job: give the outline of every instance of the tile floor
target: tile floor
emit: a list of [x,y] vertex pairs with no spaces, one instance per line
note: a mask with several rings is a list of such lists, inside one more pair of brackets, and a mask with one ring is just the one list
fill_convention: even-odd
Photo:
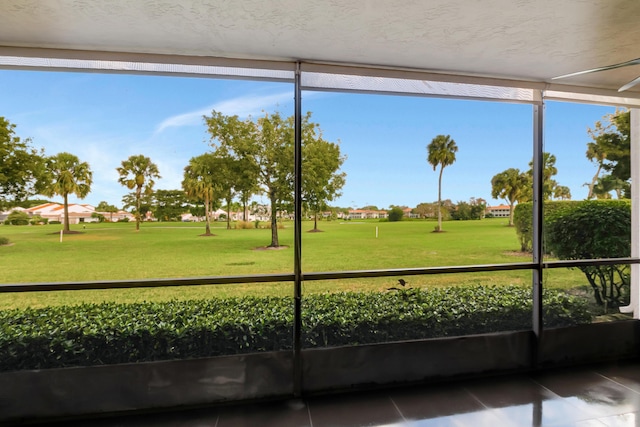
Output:
[[84,426],[161,427],[229,427],[252,426],[268,427],[307,426],[315,427],[336,426],[469,426],[473,427],[494,426],[577,426],[581,427],[624,426],[640,426],[640,362],[628,363],[600,367],[576,368],[523,375],[509,376],[371,392],[315,397],[296,401],[278,402],[256,405],[246,405],[98,420],[87,420],[55,425],[73,427]]

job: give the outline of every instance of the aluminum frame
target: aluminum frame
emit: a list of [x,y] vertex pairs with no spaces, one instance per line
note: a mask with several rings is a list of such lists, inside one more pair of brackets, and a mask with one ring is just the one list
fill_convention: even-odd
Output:
[[[0,69],[43,69],[47,70],[117,72],[137,74],[185,75],[212,78],[229,78],[263,80],[291,81],[292,73],[295,98],[295,216],[293,273],[144,280],[128,280],[63,283],[24,283],[0,285],[0,293],[150,287],[183,286],[277,282],[292,282],[294,298],[294,366],[293,371],[294,394],[298,396],[302,393],[303,377],[301,353],[301,285],[304,281],[418,275],[467,273],[490,271],[532,270],[532,288],[533,296],[532,329],[536,338],[536,348],[542,347],[543,333],[542,305],[543,275],[544,269],[575,267],[586,265],[632,264],[632,303],[630,307],[637,319],[640,315],[640,298],[638,294],[638,276],[640,260],[638,214],[640,194],[640,186],[634,186],[632,208],[633,215],[632,256],[628,258],[544,262],[542,250],[543,205],[542,194],[542,162],[544,135],[544,104],[545,94],[541,89],[531,88],[532,96],[518,101],[532,104],[533,115],[534,217],[533,253],[532,262],[520,263],[397,269],[367,270],[304,273],[302,267],[301,215],[302,207],[301,182],[302,173],[301,132],[302,84],[305,64],[310,72],[334,72],[337,77],[350,67],[285,62],[279,63],[206,59],[183,57],[181,66],[179,57],[161,57],[157,55],[115,54],[88,52],[72,52],[66,55],[59,51],[12,49],[0,49],[0,59],[9,57],[9,62],[0,61]],[[637,144],[640,132],[640,122],[638,110],[632,108],[632,166],[633,182],[640,181],[640,163]],[[417,78],[424,75],[400,70],[381,70],[367,69],[367,75],[380,79]],[[428,74],[432,80],[452,84],[463,84],[467,90],[476,81],[460,76]],[[450,97],[441,91],[413,93],[402,90],[401,95]],[[482,91],[471,91],[468,96],[457,91],[453,97],[480,99]],[[496,85],[518,90],[517,81],[511,87],[508,82],[500,81]],[[563,93],[562,100],[580,100],[580,95],[573,98]],[[508,100],[489,96],[488,100],[514,102],[514,98]],[[639,101],[635,99],[616,98],[634,105]],[[127,66],[125,59],[141,65],[136,67]],[[359,69],[352,68],[352,74],[357,78]],[[350,91],[345,87],[326,90]],[[353,91],[363,91],[367,88],[358,87]],[[491,79],[485,79],[483,84],[490,84]],[[603,101],[601,95],[593,101]],[[555,91],[550,98],[559,96]],[[534,350],[534,361],[538,350]],[[397,93],[392,90],[386,93]]]

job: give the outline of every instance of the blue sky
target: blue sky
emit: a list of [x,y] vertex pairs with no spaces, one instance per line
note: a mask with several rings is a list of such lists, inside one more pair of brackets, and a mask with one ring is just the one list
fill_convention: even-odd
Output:
[[[189,159],[211,149],[202,116],[214,109],[224,114],[256,117],[265,112],[279,111],[285,116],[293,114],[293,86],[288,84],[217,79],[0,70],[0,114],[16,125],[17,134],[23,138],[30,137],[34,146],[43,147],[49,156],[65,150],[89,163],[94,173],[92,192],[83,200],[71,198],[71,202],[96,204],[103,199],[120,208],[122,196],[129,191],[117,183],[116,167],[130,155],[145,154],[158,165],[162,178],[156,184],[156,189],[176,189],[180,187],[183,169]],[[348,175],[342,197],[332,204],[344,207],[371,205],[386,208],[391,204],[412,206],[437,200],[438,175],[426,161],[426,145],[438,134],[449,134],[459,147],[455,164],[444,169],[443,196],[457,202],[480,196],[496,206],[504,201],[491,199],[491,177],[510,167],[526,170],[531,159],[532,127],[532,109],[531,105],[431,98],[304,91],[303,111],[311,111],[313,121],[319,123],[325,139],[340,143],[342,152],[348,157],[342,168]],[[570,188],[574,199],[585,199],[588,190],[582,184],[590,181],[597,168],[586,159],[587,129],[615,108],[582,104],[547,102],[545,122],[545,150],[557,156],[558,182]],[[257,200],[266,202],[267,198],[258,196]]]

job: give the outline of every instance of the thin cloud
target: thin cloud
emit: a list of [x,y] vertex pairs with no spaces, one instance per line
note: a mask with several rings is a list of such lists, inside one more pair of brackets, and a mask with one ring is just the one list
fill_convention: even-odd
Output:
[[265,96],[244,96],[218,102],[208,107],[193,111],[169,117],[161,122],[155,130],[155,134],[160,133],[166,129],[172,127],[192,126],[201,124],[203,116],[211,113],[212,109],[227,115],[236,115],[242,118],[245,118],[251,115],[256,115],[266,108],[275,106],[282,102],[293,101],[293,93],[288,91],[284,92]]

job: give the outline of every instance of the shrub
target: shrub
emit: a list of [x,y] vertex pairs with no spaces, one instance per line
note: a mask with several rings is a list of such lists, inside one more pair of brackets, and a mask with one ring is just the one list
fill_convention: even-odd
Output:
[[388,212],[388,221],[390,222],[394,222],[401,221],[403,217],[404,213],[402,209],[401,208],[396,206],[397,207],[392,207]]
[[124,217],[120,219],[119,218],[118,222],[124,222],[126,223],[130,221],[129,217]]
[[[576,260],[581,259],[622,258],[630,256],[631,233],[631,207],[628,201],[586,201],[567,209],[554,212],[550,215],[545,224],[545,242],[547,249],[560,259]],[[606,307],[617,307],[628,303],[630,274],[628,265],[578,266],[585,275],[593,291],[597,303]]]
[[237,229],[252,229],[255,227],[254,226],[251,222],[247,221],[237,221],[236,223],[235,221],[234,227]]
[[[514,214],[514,224],[521,246],[521,251],[526,252],[532,252],[532,233],[533,205],[530,201],[525,203],[520,203],[515,207]],[[588,201],[545,201],[543,211],[543,217],[545,221],[556,213],[569,210]]]
[[0,237],[0,246],[7,245],[10,243],[10,242],[9,238],[1,236]]
[[39,215],[35,215],[30,218],[29,223],[32,225],[47,224],[48,222],[48,218],[44,218]]
[[98,219],[98,222],[101,223],[105,222],[106,220],[105,216],[97,212],[93,212],[91,215],[91,219],[92,218]]
[[29,217],[27,213],[21,211],[15,210],[8,215],[6,220],[5,223],[12,225],[28,225],[29,223]]
[[[264,351],[291,349],[293,320],[292,299],[285,297],[247,297],[241,298],[127,304],[109,303],[0,311],[0,371],[50,368],[191,358]],[[351,345],[501,331],[531,329],[531,289],[514,286],[444,287],[427,291],[413,289],[382,293],[338,293],[307,296],[303,301],[303,338],[305,347]],[[546,326],[565,326],[589,322],[591,318],[584,300],[553,290],[546,290],[543,299]]]
[[53,220],[48,222],[50,223],[48,224],[52,224],[56,225],[61,224],[61,221]]

